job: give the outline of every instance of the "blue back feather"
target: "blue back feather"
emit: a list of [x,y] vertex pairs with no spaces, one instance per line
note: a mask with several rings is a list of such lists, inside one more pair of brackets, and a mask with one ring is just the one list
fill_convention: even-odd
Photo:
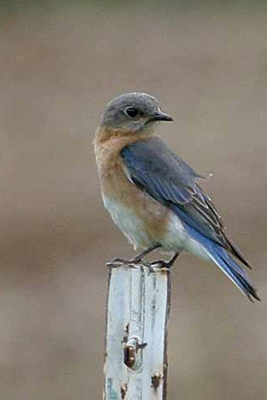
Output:
[[133,183],[137,185],[140,189],[148,193],[153,198],[172,210],[183,222],[186,229],[193,238],[204,246],[211,258],[250,300],[259,298],[247,274],[241,267],[228,253],[229,252],[247,266],[249,266],[239,249],[226,237],[221,219],[210,199],[202,190],[195,180],[203,176],[198,174],[178,156],[169,149],[168,146],[159,138],[153,137],[146,140],[141,140],[122,148],[121,155]]

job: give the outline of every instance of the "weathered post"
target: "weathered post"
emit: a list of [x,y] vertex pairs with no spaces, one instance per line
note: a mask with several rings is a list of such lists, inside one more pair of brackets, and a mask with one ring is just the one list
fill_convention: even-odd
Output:
[[123,263],[110,263],[108,298],[107,304],[106,333],[105,372],[104,400],[166,400],[167,384],[167,337],[170,306],[170,270],[163,268],[159,265],[143,262],[139,264]]

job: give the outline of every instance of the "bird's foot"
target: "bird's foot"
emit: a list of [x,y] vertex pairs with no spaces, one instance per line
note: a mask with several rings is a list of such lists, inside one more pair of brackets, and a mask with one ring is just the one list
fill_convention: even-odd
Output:
[[[155,261],[150,264],[150,266],[152,269],[152,271],[150,272],[162,271],[166,271],[170,272],[171,270],[171,268],[178,257],[180,253],[178,252],[174,254],[174,256],[168,261],[162,260],[162,259]],[[154,271],[153,270],[154,268]]]
[[113,268],[117,268],[127,264],[129,264],[130,260],[125,259],[117,257],[113,259],[107,263],[106,264],[108,267]]
[[163,272],[171,272],[170,266],[171,268],[171,266],[169,262],[161,259],[159,260],[157,260],[151,263],[150,264],[149,271],[150,273]]
[[129,260],[117,257],[116,257],[106,264],[109,268],[118,268],[124,266],[126,266],[130,268],[135,268],[139,265],[142,264],[146,266],[147,266],[151,265],[147,262],[139,258],[133,258]]
[[178,257],[180,253],[178,252],[174,254],[174,256],[168,261],[162,260],[162,259],[155,261],[151,263],[148,262],[143,260],[143,258],[138,255],[134,257],[129,260],[117,257],[113,259],[109,262],[106,265],[110,268],[117,268],[125,266],[127,266],[127,268],[136,268],[144,266],[148,268],[149,269],[149,273],[161,272],[165,271],[170,272],[172,266]]

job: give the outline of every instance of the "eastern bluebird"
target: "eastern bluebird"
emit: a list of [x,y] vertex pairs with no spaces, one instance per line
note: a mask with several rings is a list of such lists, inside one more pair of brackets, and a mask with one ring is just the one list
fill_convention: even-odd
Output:
[[111,215],[114,222],[133,245],[135,249],[140,248],[144,250],[130,261],[137,262],[154,249],[159,248],[167,252],[174,252],[173,258],[168,262],[162,262],[165,266],[170,267],[181,251],[187,251],[203,259],[214,262],[250,300],[256,299],[260,300],[247,274],[236,261],[250,267],[244,256],[238,248],[226,235],[222,220],[211,200],[198,184],[197,179],[204,177],[197,173],[177,155],[158,137],[154,135],[156,125],[161,121],[173,121],[172,117],[161,111],[158,101],[153,97],[144,93],[131,93],[121,95],[110,102],[102,116],[100,125],[95,136],[94,145],[104,205]]

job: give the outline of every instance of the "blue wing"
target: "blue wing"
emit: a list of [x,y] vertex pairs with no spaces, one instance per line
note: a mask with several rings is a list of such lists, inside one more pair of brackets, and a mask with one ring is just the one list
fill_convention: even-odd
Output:
[[123,148],[121,155],[125,163],[133,182],[152,197],[174,211],[187,224],[224,247],[248,267],[249,265],[241,252],[226,236],[222,220],[211,200],[204,192],[196,182],[197,178],[204,178],[198,174],[176,154],[170,150],[168,146],[158,137],[154,137],[144,141],[138,141]]
[[[153,137],[146,140],[141,140],[124,147],[121,152],[121,156],[125,164],[131,180],[135,184],[142,190],[146,192],[152,197],[176,213],[179,217],[191,231],[191,234],[207,248],[212,254],[213,259],[237,286],[249,296],[258,298],[254,290],[250,284],[247,276],[241,268],[227,253],[228,252],[232,254],[245,265],[250,266],[237,246],[228,239],[225,233],[222,220],[211,200],[204,192],[198,184],[196,179],[204,177],[197,173],[168,147],[159,137]],[[250,291],[246,285],[250,285],[251,289]],[[244,273],[247,278],[245,281]]]

